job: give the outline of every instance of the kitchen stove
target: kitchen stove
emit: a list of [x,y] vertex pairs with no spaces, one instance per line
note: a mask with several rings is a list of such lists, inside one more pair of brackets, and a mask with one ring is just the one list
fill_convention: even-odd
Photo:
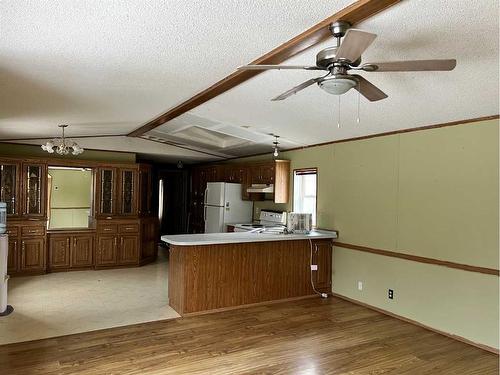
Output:
[[259,217],[260,220],[258,222],[237,224],[234,225],[234,232],[245,232],[268,233],[286,233],[286,212],[279,212],[267,210],[261,210]]

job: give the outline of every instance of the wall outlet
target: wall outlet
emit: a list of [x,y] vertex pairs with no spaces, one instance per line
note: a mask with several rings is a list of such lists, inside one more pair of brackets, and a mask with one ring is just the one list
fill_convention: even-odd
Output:
[[359,291],[362,291],[363,289],[363,283],[362,281],[358,281],[357,287]]
[[389,299],[393,299],[394,297],[394,291],[392,289],[388,289],[388,297]]
[[311,270],[313,271],[317,271],[318,270],[318,266],[316,265],[311,265]]

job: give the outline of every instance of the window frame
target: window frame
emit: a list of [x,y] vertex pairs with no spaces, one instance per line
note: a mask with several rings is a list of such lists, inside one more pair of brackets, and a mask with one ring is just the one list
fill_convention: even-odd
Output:
[[[310,171],[315,173],[309,173],[311,174],[315,174],[316,176],[316,187],[315,212],[314,223],[313,228],[317,228],[318,206],[318,197],[319,175],[319,171],[317,167],[309,167],[307,168],[299,168],[293,169],[292,180],[292,212],[295,212],[295,180],[296,172],[306,172]],[[305,174],[307,173],[302,173]]]

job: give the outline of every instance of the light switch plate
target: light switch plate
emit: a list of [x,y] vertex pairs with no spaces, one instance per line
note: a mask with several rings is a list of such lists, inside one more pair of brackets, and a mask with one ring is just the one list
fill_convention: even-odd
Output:
[[358,290],[361,291],[363,290],[363,285],[362,281],[358,281]]
[[313,271],[317,271],[318,267],[317,265],[311,265],[311,270]]

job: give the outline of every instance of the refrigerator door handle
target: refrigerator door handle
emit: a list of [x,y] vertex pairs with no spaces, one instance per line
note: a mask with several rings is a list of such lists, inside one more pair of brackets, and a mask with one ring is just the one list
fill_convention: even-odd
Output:
[[208,200],[208,187],[207,187],[204,192],[204,204],[206,207]]
[[204,212],[203,216],[204,220],[204,222],[206,222],[207,210],[207,205],[205,204],[203,208]]

